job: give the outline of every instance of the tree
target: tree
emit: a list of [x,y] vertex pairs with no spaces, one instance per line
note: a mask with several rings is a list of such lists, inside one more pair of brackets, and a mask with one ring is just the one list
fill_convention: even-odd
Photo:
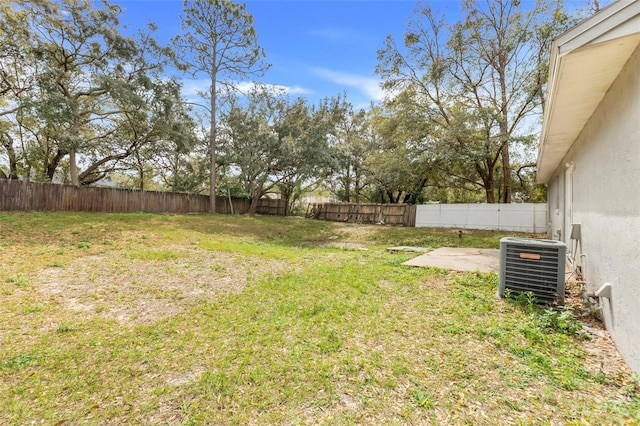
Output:
[[194,143],[196,125],[181,97],[180,91],[181,86],[175,79],[163,80],[158,79],[150,83],[147,88],[139,88],[135,102],[127,99],[129,105],[115,105],[123,111],[118,121],[114,139],[120,138],[127,142],[131,148],[131,155],[122,160],[127,169],[136,171],[135,186],[141,190],[145,189],[145,182],[151,179],[153,175],[163,175],[168,171],[158,170],[158,159],[173,155],[176,151],[182,153],[189,153]]
[[374,142],[374,149],[369,152],[364,161],[365,175],[370,183],[376,186],[381,197],[381,202],[387,201],[393,203],[401,202],[415,205],[422,196],[422,192],[425,187],[433,178],[435,173],[433,153],[429,149],[430,130],[428,123],[423,120],[419,110],[414,109],[411,103],[404,102],[404,96],[398,96],[395,100],[384,105],[372,109],[369,114],[369,118]]
[[180,133],[183,137],[166,139],[162,141],[158,150],[154,152],[151,161],[158,177],[168,190],[176,192],[187,192],[202,193],[206,187],[209,176],[208,172],[207,135],[208,124],[204,124],[202,116],[196,113],[194,117],[190,115],[182,121],[176,121]]
[[36,62],[32,60],[32,47],[31,40],[33,35],[29,27],[23,24],[30,18],[26,10],[13,8],[11,4],[3,1],[0,5],[0,14],[3,18],[0,22],[0,145],[5,151],[8,162],[8,170],[6,175],[0,168],[0,177],[17,179],[19,174],[18,170],[21,162],[21,157],[17,149],[15,139],[12,134],[13,122],[20,114],[23,102],[29,98],[35,85],[38,68]]
[[330,143],[333,159],[333,179],[330,183],[332,192],[345,202],[361,202],[366,184],[364,176],[364,160],[366,155],[371,149],[373,143],[365,110],[354,111],[351,104],[342,98],[336,107],[335,129],[332,133]]
[[[68,0],[56,1],[41,0],[36,2],[12,1],[13,15],[28,18],[26,24],[16,19],[8,19],[2,24],[3,35],[15,33],[20,43],[8,62],[18,75],[28,76],[29,85],[24,84],[26,94],[16,94],[19,80],[8,80],[3,68],[2,81],[12,88],[12,128],[2,140],[7,146],[14,135],[19,139],[27,177],[31,177],[33,169],[37,179],[51,180],[67,155],[71,184],[90,184],[119,169],[121,162],[139,151],[140,146],[160,137],[157,131],[143,136],[151,114],[150,105],[154,105],[163,94],[162,70],[172,52],[158,45],[153,37],[154,25],[132,37],[125,37],[118,31],[120,8],[105,1],[100,4],[81,0]],[[82,161],[83,171],[77,164]]]
[[276,185],[277,181],[275,176],[278,171],[282,170],[283,149],[273,124],[281,121],[286,109],[287,104],[286,99],[282,93],[274,93],[272,89],[262,85],[255,85],[247,95],[246,100],[232,99],[231,104],[224,118],[225,126],[221,149],[221,163],[237,170],[240,180],[251,199],[249,214],[253,215],[256,211],[258,200]]
[[335,127],[335,113],[338,103],[337,99],[326,99],[317,107],[308,105],[304,99],[300,98],[287,105],[281,120],[274,123],[274,130],[278,136],[280,155],[280,167],[274,171],[274,178],[277,182],[276,186],[285,201],[285,215],[289,214],[295,202],[300,198],[302,194],[316,188],[329,174],[332,161],[328,143],[328,137]]
[[234,85],[231,81],[223,78],[241,78],[251,75],[260,75],[269,67],[262,61],[265,56],[263,49],[258,44],[252,16],[246,9],[245,4],[238,4],[228,0],[184,0],[182,23],[183,34],[175,37],[174,42],[183,66],[195,77],[203,73],[212,81],[205,98],[209,100],[208,111],[210,115],[209,146],[210,172],[210,213],[216,213],[216,170],[218,85]]
[[400,93],[411,93],[415,105],[432,126],[434,151],[445,158],[452,174],[457,170],[474,170],[475,176],[458,176],[483,187],[488,203],[497,201],[511,202],[512,186],[511,154],[529,137],[527,123],[540,118],[542,93],[546,79],[546,67],[540,64],[546,62],[551,35],[545,22],[562,22],[564,15],[559,8],[540,3],[528,11],[522,10],[520,1],[502,0],[465,0],[462,5],[462,20],[449,26],[444,19],[436,16],[428,6],[424,5],[417,10],[400,48],[390,36],[378,54],[380,62],[376,71],[385,79],[385,87]]
[[46,101],[40,104],[39,112],[55,122],[64,133],[59,135],[62,148],[69,156],[70,179],[73,185],[80,185],[76,154],[84,149],[87,141],[95,141],[100,135],[96,133],[101,120],[108,119],[112,112],[102,108],[113,84],[119,79],[133,78],[123,66],[123,61],[131,65],[136,51],[136,42],[117,33],[119,7],[105,3],[97,10],[92,8],[92,2],[75,0],[65,0],[58,3],[35,3],[29,7],[33,21],[33,27],[42,41],[40,48],[43,56],[45,69],[41,76],[40,85],[46,93]]

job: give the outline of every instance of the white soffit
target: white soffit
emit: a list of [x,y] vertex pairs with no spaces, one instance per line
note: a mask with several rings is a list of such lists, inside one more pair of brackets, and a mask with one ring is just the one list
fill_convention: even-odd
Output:
[[547,100],[547,107],[544,118],[538,158],[537,181],[543,183],[549,180],[616,78],[640,43],[640,1],[632,1],[627,0],[615,3],[581,24],[557,38],[554,43],[551,60]]

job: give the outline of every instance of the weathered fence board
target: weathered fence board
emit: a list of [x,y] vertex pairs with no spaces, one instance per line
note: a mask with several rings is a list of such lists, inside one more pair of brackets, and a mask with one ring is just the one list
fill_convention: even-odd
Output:
[[307,217],[323,220],[343,222],[362,223],[375,223],[397,225],[401,225],[411,227],[415,226],[415,206],[403,204],[364,204],[342,203],[324,203],[320,204],[310,204],[307,209]]
[[272,199],[264,198],[259,200],[259,206],[256,213],[268,215],[286,216],[286,205],[284,200],[278,199]]
[[[16,180],[0,179],[0,211],[78,211],[116,213],[142,212],[184,214],[189,213],[207,213],[209,208],[209,196],[194,194],[150,191],[84,186],[79,187],[45,183],[38,183]],[[216,212],[224,214],[246,214],[249,210],[250,200],[241,198],[216,197]],[[260,199],[257,209],[257,214],[284,215],[284,200]]]

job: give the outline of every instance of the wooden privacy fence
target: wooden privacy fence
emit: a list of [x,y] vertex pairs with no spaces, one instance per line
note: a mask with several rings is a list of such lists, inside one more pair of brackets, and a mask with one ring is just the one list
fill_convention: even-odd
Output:
[[[184,193],[160,192],[85,186],[79,187],[45,183],[36,183],[16,180],[0,179],[0,211],[78,211],[116,213],[126,213],[141,212],[181,214],[190,213],[207,213],[209,208],[209,196]],[[244,214],[249,212],[250,200],[241,198],[216,197],[216,213],[232,214],[231,205],[234,213]],[[260,199],[256,213],[261,214],[279,214],[284,211],[284,201]]]
[[259,200],[258,211],[260,214],[282,216],[286,216],[286,204],[285,200],[277,199],[273,199],[263,198]]
[[416,209],[416,205],[398,204],[361,204],[339,203],[324,203],[320,204],[309,204],[307,210],[306,217],[322,220],[358,223],[375,223],[395,225],[401,225],[409,227],[415,226]]

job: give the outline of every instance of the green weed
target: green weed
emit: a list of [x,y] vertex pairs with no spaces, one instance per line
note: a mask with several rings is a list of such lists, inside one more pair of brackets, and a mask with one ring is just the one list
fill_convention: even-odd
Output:
[[534,293],[530,291],[519,292],[514,294],[511,290],[507,288],[504,293],[507,300],[513,300],[517,304],[527,311],[531,311],[535,306],[537,301],[536,297]]
[[434,403],[433,398],[430,393],[430,392],[424,389],[419,388],[412,391],[412,396],[415,403],[419,408],[430,409],[434,408]]
[[57,329],[57,333],[66,333],[73,332],[78,330],[77,326],[68,321],[63,321],[58,325]]
[[15,368],[19,368],[27,365],[33,363],[36,359],[35,355],[29,354],[17,356],[16,357],[10,358],[1,362],[0,364],[2,367],[10,369]]
[[56,259],[48,265],[51,267],[58,268],[66,268],[66,264],[62,260]]
[[546,308],[541,311],[538,317],[542,327],[570,335],[575,336],[579,336],[583,334],[583,330],[582,323],[576,319],[570,306],[564,306],[559,309]]
[[84,240],[77,243],[77,247],[81,249],[87,249],[92,247],[92,243],[89,241],[84,241]]
[[23,276],[19,275],[12,275],[8,277],[7,278],[6,282],[14,284],[18,287],[30,287],[31,285],[31,281],[27,278]]
[[45,310],[45,305],[42,303],[34,303],[36,304],[29,305],[22,309],[22,313],[25,314],[29,314],[34,313],[41,312]]

